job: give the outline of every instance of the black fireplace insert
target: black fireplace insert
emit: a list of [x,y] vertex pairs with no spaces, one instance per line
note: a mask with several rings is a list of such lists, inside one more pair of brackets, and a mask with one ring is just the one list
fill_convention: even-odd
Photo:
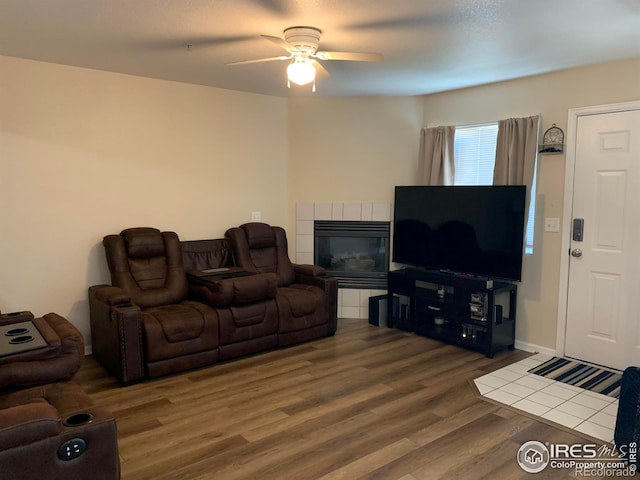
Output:
[[338,288],[386,289],[389,258],[390,222],[372,221],[329,221],[315,220],[314,225],[314,263],[325,268],[328,275],[338,278]]

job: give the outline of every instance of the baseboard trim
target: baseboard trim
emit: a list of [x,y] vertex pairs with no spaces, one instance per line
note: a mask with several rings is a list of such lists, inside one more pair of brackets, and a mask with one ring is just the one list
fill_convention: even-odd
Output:
[[527,352],[544,354],[552,356],[556,356],[556,350],[551,348],[541,346],[527,342],[520,341],[515,339],[515,349],[522,350]]

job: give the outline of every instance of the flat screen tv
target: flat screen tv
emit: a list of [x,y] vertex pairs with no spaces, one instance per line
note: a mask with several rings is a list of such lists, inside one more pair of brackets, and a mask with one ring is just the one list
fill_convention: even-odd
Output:
[[526,186],[396,186],[395,191],[393,247],[393,262],[425,268],[520,281],[521,277],[524,234]]

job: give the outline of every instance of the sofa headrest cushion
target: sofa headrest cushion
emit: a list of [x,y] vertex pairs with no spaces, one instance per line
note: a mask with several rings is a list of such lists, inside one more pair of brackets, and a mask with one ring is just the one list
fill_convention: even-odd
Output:
[[164,240],[162,234],[158,229],[147,227],[139,227],[124,230],[120,233],[124,240],[128,256],[132,258],[145,258],[161,256],[165,254],[165,249]]
[[249,247],[253,249],[276,247],[276,240],[274,232],[270,225],[263,223],[259,223],[249,223],[241,226],[245,233]]

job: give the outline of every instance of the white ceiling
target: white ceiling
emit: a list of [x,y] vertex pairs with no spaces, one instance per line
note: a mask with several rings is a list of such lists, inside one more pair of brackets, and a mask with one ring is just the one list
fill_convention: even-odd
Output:
[[[0,0],[0,54],[63,64],[284,97],[294,95],[340,96],[425,94],[515,78],[577,66],[640,56],[640,0],[149,0]],[[309,86],[287,89],[285,77],[286,61],[233,66],[225,65],[231,62],[287,54],[276,45],[261,38],[260,34],[279,36],[289,26],[316,26],[323,31],[319,49],[383,53],[384,63],[326,61],[322,63],[332,76],[317,83],[317,93],[311,94]]]

